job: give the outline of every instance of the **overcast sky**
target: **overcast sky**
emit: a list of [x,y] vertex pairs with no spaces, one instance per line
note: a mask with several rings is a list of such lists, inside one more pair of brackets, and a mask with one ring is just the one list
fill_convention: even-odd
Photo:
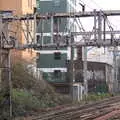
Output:
[[[81,1],[82,4],[82,2],[83,1],[84,4],[86,5],[86,11],[93,11],[94,9],[98,10],[102,9],[100,10],[120,10],[120,0],[85,0],[77,0],[77,4],[79,4],[80,2]],[[117,30],[120,30],[120,16],[116,16],[118,17],[108,17],[110,21],[113,28]],[[89,24],[87,22],[87,20],[84,20],[83,22],[82,20],[83,25],[85,24]],[[77,7],[77,9],[80,8],[78,9],[82,9],[79,7],[81,6]],[[89,30],[91,29],[90,27]]]
[[120,1],[118,0],[82,0],[87,6],[86,5],[87,9],[92,9],[90,8],[94,9],[95,8],[99,10],[100,9],[111,10],[115,9],[113,10],[120,10]]
[[[80,3],[78,2],[83,1],[86,5],[86,11],[93,11],[94,9],[98,10],[102,9],[100,10],[120,10],[120,0],[79,0],[76,2]],[[120,30],[120,16],[116,17],[108,17],[110,21],[112,26],[114,29],[115,30]],[[109,58],[105,59],[105,57],[103,56],[100,57],[99,55],[101,55],[98,53],[104,52],[100,50],[102,49],[96,49],[92,51],[89,51],[88,59],[90,57],[91,59],[91,56],[93,60],[93,56],[89,55],[92,53],[93,55],[96,54],[96,57],[94,55],[95,61],[97,57],[98,58],[97,60],[100,59],[102,59],[106,61],[106,60],[109,61],[111,63],[110,59]],[[91,31],[93,27],[93,20],[88,18],[86,19],[85,17],[84,20],[81,20],[84,27],[88,32],[90,30]],[[82,8],[78,7],[77,6],[77,10],[78,8],[80,9]],[[110,56],[109,56],[110,58],[112,57]],[[101,58],[102,57],[104,58]]]

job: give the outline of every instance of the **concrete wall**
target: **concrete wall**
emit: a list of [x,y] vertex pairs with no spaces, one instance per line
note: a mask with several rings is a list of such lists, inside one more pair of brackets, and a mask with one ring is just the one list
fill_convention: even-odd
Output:
[[[26,14],[33,13],[33,9],[36,5],[36,0],[0,0],[0,10],[12,10],[15,16],[16,15],[21,15]],[[27,61],[29,61],[30,62],[36,55],[34,51],[33,50],[31,55],[31,51],[26,50],[21,52],[17,52],[15,51],[13,55],[13,56],[15,59],[19,59],[21,57]],[[17,38],[19,41],[19,43],[23,43],[25,42],[25,38],[23,33],[21,29],[16,28],[16,25],[24,27],[24,29],[27,29],[23,26],[25,26],[24,24],[20,25],[22,24],[18,22],[14,22],[12,25],[11,29],[15,32],[17,31]],[[14,62],[14,59],[13,60]]]
[[33,13],[34,7],[36,7],[36,0],[21,0],[22,4],[22,9],[21,7],[22,11],[22,14]]
[[[33,14],[34,10],[34,7],[36,7],[36,0],[21,0],[22,8],[21,7],[22,13],[23,14]],[[26,50],[22,52],[22,58],[29,62],[34,62],[34,60],[36,56],[35,51],[33,50]],[[31,34],[33,37],[33,32],[34,26],[33,21],[31,21],[29,23],[29,28],[32,28]],[[22,43],[25,43],[25,38],[23,32],[22,35]],[[22,25],[23,23],[23,28],[26,29],[25,25],[24,24],[23,22]],[[32,24],[30,23],[32,22]]]
[[[95,91],[105,91],[105,88],[107,91],[107,87],[111,93],[112,89],[112,84],[113,86],[112,82],[113,78],[112,80],[112,66],[108,64],[96,62],[88,62],[87,65],[88,63],[87,67],[88,67],[87,73],[88,87],[90,92]],[[83,62],[81,62],[78,60],[79,61],[75,61],[75,82],[79,82],[83,83]]]
[[22,14],[33,13],[33,9],[36,5],[36,0],[9,0],[11,1],[5,0],[0,0],[0,10],[12,10],[15,12],[13,13],[18,15]]
[[22,14],[22,9],[21,11],[22,7],[22,3],[21,0],[9,0],[11,1],[5,0],[0,0],[0,10],[13,10],[14,12],[14,14]]
[[[87,73],[88,85],[89,92],[105,92],[109,91],[111,93],[113,92],[113,88],[112,69],[113,69],[111,65],[103,63],[95,62],[88,62],[88,69]],[[83,66],[81,61],[75,61],[75,82],[73,83],[81,83],[83,86]],[[71,76],[72,75],[68,74],[68,78],[66,79],[69,79],[68,81],[61,84],[62,83],[52,83],[55,87],[58,92],[67,93],[69,93],[70,87],[70,80],[69,82]]]

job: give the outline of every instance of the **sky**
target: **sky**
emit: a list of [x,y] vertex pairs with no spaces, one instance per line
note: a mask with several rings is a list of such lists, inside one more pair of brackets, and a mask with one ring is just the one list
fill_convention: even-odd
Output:
[[[80,1],[84,3],[86,6],[86,11],[93,11],[94,9],[99,10],[120,10],[120,0],[86,0],[77,0],[78,4],[79,4]],[[105,60],[105,57],[104,55],[103,56],[99,54],[102,54],[103,50],[101,52],[101,49],[95,49],[88,52],[89,55],[87,56],[93,60],[94,57],[96,62],[96,60],[98,61]],[[120,16],[116,17],[108,17],[109,21],[110,21],[111,25],[114,29],[115,30],[120,30]],[[81,19],[82,24],[84,27],[86,31],[91,31],[93,27],[93,20],[89,18],[86,19],[85,17],[83,20]],[[107,57],[109,56],[110,58],[107,58],[106,60],[110,62],[111,63],[112,61],[110,59],[112,57],[110,56],[108,54],[108,56],[105,56]],[[76,8],[81,10],[81,8],[79,7]],[[93,57],[92,55],[93,53]],[[94,55],[95,54],[97,55]]]
[[[81,1],[82,2],[83,1],[84,4],[86,4],[86,11],[93,11],[93,9],[100,10],[100,9],[103,10],[120,10],[120,0],[119,0],[76,0],[80,2]],[[119,30],[120,30],[120,16],[118,17],[108,17],[112,25],[113,28],[114,26],[114,29]]]
[[[86,11],[93,11],[94,9],[99,10],[120,10],[120,0],[75,0],[77,1],[77,5],[79,6],[76,7],[77,11],[81,11],[81,5],[80,7],[79,3],[84,3],[86,6]],[[86,31],[92,31],[93,27],[93,18],[80,18],[81,22],[83,26]],[[115,30],[120,30],[120,16],[118,17],[108,17],[109,21],[110,21],[111,25],[114,29]],[[95,49],[95,50],[92,51],[92,49],[89,53],[91,54],[90,52],[93,52],[94,55],[94,53],[98,56],[95,58],[99,58],[95,60],[99,61],[101,59],[105,60],[105,57],[106,54],[104,54],[104,55],[100,57],[100,55],[104,53],[104,48],[103,50],[99,49]],[[110,54],[109,56],[108,54],[106,57],[110,57],[110,58],[106,59],[107,62],[108,60],[109,59],[109,61],[112,60]],[[73,7],[74,7],[70,2],[72,1],[70,0],[68,0],[70,5]],[[93,56],[90,57],[93,58]]]
[[[102,9],[107,10],[114,10],[112,9],[116,10],[120,10],[120,1],[118,0],[82,0],[86,5],[86,7],[89,7],[86,9],[90,9],[88,10],[93,9],[97,9],[97,10],[101,9],[104,10]],[[79,1],[80,1],[80,0],[79,0]]]

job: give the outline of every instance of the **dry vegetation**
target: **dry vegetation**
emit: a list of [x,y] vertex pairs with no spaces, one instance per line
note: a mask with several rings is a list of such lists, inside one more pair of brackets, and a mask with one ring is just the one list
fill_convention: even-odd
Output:
[[[71,102],[70,98],[68,96],[64,96],[59,94],[55,92],[53,87],[52,87],[47,83],[43,80],[39,80],[34,77],[29,71],[26,66],[27,66],[27,64],[19,62],[18,62],[12,66],[12,88],[13,86],[12,93],[12,97],[13,111],[13,115],[16,116],[24,116],[28,114],[30,114],[31,116],[32,113],[40,111],[40,109],[57,106],[58,105],[69,103]],[[1,96],[0,98],[1,108],[2,108],[0,112],[2,112],[1,114],[3,114],[0,119],[3,119],[3,117],[4,116],[8,116],[6,114],[10,112],[4,112],[2,111],[6,111],[5,109],[10,105],[8,104],[5,105],[3,101],[4,101],[4,95],[3,91],[0,96]],[[6,105],[7,107],[5,107]]]

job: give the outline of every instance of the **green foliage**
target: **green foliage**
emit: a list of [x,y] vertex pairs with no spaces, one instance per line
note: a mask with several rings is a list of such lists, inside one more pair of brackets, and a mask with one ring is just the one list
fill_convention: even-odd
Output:
[[0,91],[0,120],[7,118],[8,118],[9,114],[9,98],[7,97],[9,97],[7,93],[3,91]]
[[32,112],[39,111],[39,109],[43,108],[52,107],[56,107],[54,106],[68,103],[67,104],[71,102],[71,99],[67,96],[68,97],[55,93],[54,88],[52,87],[47,83],[43,80],[37,80],[29,71],[26,66],[27,66],[26,64],[19,62],[12,66],[12,77],[13,89],[12,93],[13,107],[13,112],[14,116],[22,116],[26,114],[28,114]]
[[31,93],[27,91],[18,89],[13,89],[13,93],[12,91],[13,95],[12,94],[13,98],[12,96],[13,100],[13,112],[14,116],[22,116],[26,114],[28,114],[34,111],[39,111],[39,109],[43,108],[54,107],[61,104],[67,104],[72,101],[70,99],[67,95],[67,98],[66,96],[62,96],[52,92],[53,94],[53,96],[50,92],[50,91],[38,96],[35,96]]
[[17,89],[13,89],[12,95],[13,101],[13,107],[14,115],[16,115],[25,114],[28,110],[28,112],[32,110],[38,110],[36,109],[40,108],[40,103],[39,99],[35,96],[34,96],[29,92],[22,90]]
[[39,101],[37,97],[35,96],[34,96],[28,92],[26,91],[14,89],[13,92],[13,100],[17,103],[21,105],[25,105],[25,107],[29,109],[34,108],[32,109],[37,108],[39,107]]
[[[87,101],[95,101],[102,100],[102,99],[112,96],[108,93],[95,93],[97,94],[93,93],[89,93],[91,94],[88,94]],[[85,101],[85,96],[84,99]]]
[[35,79],[28,71],[25,65],[21,63],[16,63],[18,64],[14,64],[12,67],[12,75],[13,87],[16,88],[25,89],[23,88],[27,89],[31,89],[34,83]]

